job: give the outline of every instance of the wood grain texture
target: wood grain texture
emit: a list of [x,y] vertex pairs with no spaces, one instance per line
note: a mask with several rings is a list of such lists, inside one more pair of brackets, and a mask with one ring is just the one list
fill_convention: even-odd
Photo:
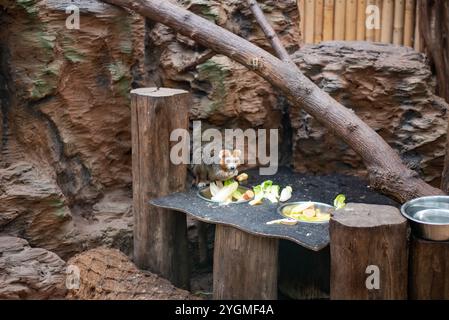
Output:
[[191,96],[187,91],[162,88],[144,88],[131,91],[132,148],[134,236],[134,261],[140,268],[149,270],[160,275],[169,280],[175,285],[182,288],[189,288],[189,279],[187,250],[186,219],[183,213],[150,206],[148,200],[175,192],[184,191],[187,171],[186,165],[174,165],[170,160],[170,147],[177,142],[170,142],[170,135],[173,129],[189,129],[189,107],[191,103]]
[[382,23],[382,15],[383,17],[382,10],[382,1],[384,0],[375,0],[375,4],[379,9],[380,16],[379,19],[379,28],[375,29],[375,40],[376,42],[380,42],[381,41]]
[[[335,212],[330,222],[331,269],[330,292],[331,299],[407,299],[407,274],[408,270],[407,239],[407,222],[395,207],[377,205],[355,204],[351,203],[344,208]],[[380,289],[368,289],[366,285],[367,276],[371,275],[366,273],[366,268],[371,265],[378,266],[380,274]]]
[[394,16],[393,37],[393,44],[399,45],[403,45],[404,31],[404,24],[405,4],[405,0],[395,0],[394,7]]
[[359,41],[363,41],[365,40],[366,28],[366,16],[367,0],[358,0],[357,3],[357,21],[356,40]]
[[334,29],[334,40],[345,40],[345,26],[346,4],[346,0],[336,0],[335,2]]
[[305,43],[308,44],[313,44],[314,38],[315,13],[315,0],[305,0],[305,15],[304,13],[305,21]]
[[271,299],[277,299],[278,239],[267,238],[255,236],[231,227],[217,225],[215,235],[213,277],[213,299],[258,299],[262,300]]
[[[368,28],[370,29],[366,29],[366,38],[365,36],[366,41],[375,41],[375,29],[373,28]],[[376,0],[367,0],[367,5],[370,6],[376,5]],[[364,16],[366,20],[368,17],[365,10],[365,14]],[[371,10],[370,13],[371,15]]]
[[414,0],[405,0],[404,26],[404,38],[403,42],[404,46],[412,47],[413,45],[414,30],[415,16],[415,5],[416,1]]
[[333,0],[325,0],[324,3],[323,24],[323,41],[329,41],[334,39],[334,7],[335,1]]
[[392,0],[383,0],[382,4],[381,23],[381,42],[386,43],[392,43],[393,37],[393,33],[394,11],[394,1]]
[[314,34],[314,43],[318,43],[322,41],[323,39],[323,24],[324,4],[324,0],[316,0],[315,7],[315,13]]
[[356,39],[357,27],[357,1],[355,0],[346,0],[346,5],[345,26],[345,40],[350,41],[355,41]]
[[410,299],[423,300],[433,300],[442,299],[449,300],[449,242],[435,242],[412,237],[410,251],[410,266],[409,289]]

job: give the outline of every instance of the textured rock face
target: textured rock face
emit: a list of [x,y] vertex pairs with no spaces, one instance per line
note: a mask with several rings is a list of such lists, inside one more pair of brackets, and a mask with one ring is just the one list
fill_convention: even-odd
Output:
[[[411,168],[415,169],[428,181],[438,185],[442,170],[447,123],[447,106],[440,97],[435,96],[435,84],[429,67],[423,55],[407,48],[381,44],[337,42],[331,42],[313,46],[307,46],[294,55],[294,59],[304,73],[319,86],[344,105],[351,109],[398,151]],[[319,125],[318,121],[297,109],[291,108],[291,120],[294,131],[293,163],[296,170],[321,173],[335,171],[361,175],[365,173],[365,169],[359,157],[339,139]]]
[[79,271],[79,289],[69,289],[67,298],[72,299],[115,300],[181,300],[200,299],[186,291],[175,287],[168,281],[152,273],[139,271],[136,267],[124,254],[117,250],[102,248],[97,248],[77,255],[68,261],[68,265],[77,267]]
[[62,298],[66,295],[65,282],[65,278],[66,266],[65,262],[52,252],[39,248],[30,248],[26,240],[13,237],[0,237],[0,299],[55,299]]
[[[131,235],[129,223],[131,167],[130,120],[128,93],[132,85],[137,86],[143,79],[144,20],[138,16],[131,16],[122,10],[96,1],[40,1],[30,0],[22,1],[0,0],[0,70],[1,140],[0,165],[12,179],[0,191],[0,197],[4,199],[0,213],[0,234],[23,234],[31,243],[51,249],[64,257],[96,244],[120,242],[123,249],[127,249]],[[76,5],[80,10],[80,29],[66,29],[66,20],[70,14],[65,11],[69,5]],[[26,165],[17,165],[17,161],[25,161]]]

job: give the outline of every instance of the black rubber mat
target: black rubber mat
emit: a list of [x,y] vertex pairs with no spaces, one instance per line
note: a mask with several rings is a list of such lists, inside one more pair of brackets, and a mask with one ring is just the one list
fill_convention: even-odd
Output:
[[[202,221],[215,224],[221,224],[231,226],[255,235],[277,238],[290,240],[304,247],[318,252],[329,244],[329,224],[316,224],[299,222],[295,226],[277,225],[267,225],[266,222],[282,218],[277,212],[278,204],[272,204],[266,199],[262,205],[251,206],[247,203],[233,204],[224,206],[204,200],[198,197],[196,187],[184,193],[176,193],[149,201],[153,205],[183,212]],[[357,202],[398,206],[396,202],[368,188],[366,181],[356,177],[340,175],[315,176],[295,173],[287,168],[280,168],[275,176],[259,176],[256,169],[246,171],[250,177],[246,184],[250,187],[269,179],[283,188],[289,184],[293,189],[293,196],[289,201],[302,201],[306,200],[322,202],[332,204],[333,200],[338,193],[346,194],[347,202]]]

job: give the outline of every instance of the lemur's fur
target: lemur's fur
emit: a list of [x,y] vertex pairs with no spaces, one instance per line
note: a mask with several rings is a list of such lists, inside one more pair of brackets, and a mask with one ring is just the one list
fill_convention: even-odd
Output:
[[[202,162],[199,164],[194,164],[190,167],[195,178],[194,182],[198,187],[202,187],[213,181],[223,181],[234,177],[238,175],[238,167],[240,164],[241,151],[236,149],[234,150],[229,146],[225,146],[225,148],[219,150],[218,154],[213,154],[213,146],[211,142],[201,147],[201,153],[194,152],[194,163]],[[202,152],[211,152],[214,161],[210,164],[206,164],[200,159],[196,158],[204,153]]]

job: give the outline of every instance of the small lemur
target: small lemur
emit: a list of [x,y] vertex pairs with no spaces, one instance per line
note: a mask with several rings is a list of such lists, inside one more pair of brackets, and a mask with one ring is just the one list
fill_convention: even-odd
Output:
[[[194,151],[194,164],[190,167],[195,178],[194,182],[197,187],[201,188],[214,181],[224,181],[238,175],[238,167],[241,161],[240,157],[241,155],[241,150],[235,149],[234,150],[228,145],[221,149],[217,144],[213,145],[214,141],[201,147],[201,153]],[[213,160],[211,164],[204,163],[203,159],[198,158],[204,153],[202,152],[210,153],[211,159]],[[214,154],[214,150],[219,150],[218,154]]]

